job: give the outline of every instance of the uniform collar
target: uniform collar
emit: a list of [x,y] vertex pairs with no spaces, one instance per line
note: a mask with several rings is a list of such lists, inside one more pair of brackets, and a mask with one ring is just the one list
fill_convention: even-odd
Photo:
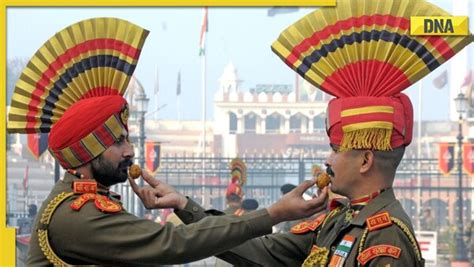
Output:
[[341,206],[347,206],[349,202],[350,201],[346,198],[336,197],[338,198],[331,199],[329,202],[328,207],[330,211],[332,211],[337,208]]
[[[121,196],[119,194],[109,190],[111,189],[109,188],[104,186],[98,183],[97,184],[97,188],[96,193],[110,197],[114,198],[118,200],[121,200]],[[66,172],[64,176],[64,178],[62,182],[67,185],[69,185],[69,188],[72,189],[74,181],[80,181],[82,180],[78,178],[74,175],[68,172]]]
[[380,190],[364,196],[350,201],[350,205],[353,206],[359,206],[357,205],[365,206],[380,194],[380,193],[385,190]]
[[393,202],[395,199],[393,188],[388,188],[390,189],[387,189],[382,192],[365,207],[357,214],[351,222],[351,224],[355,225],[362,226],[365,224],[367,218],[381,210]]

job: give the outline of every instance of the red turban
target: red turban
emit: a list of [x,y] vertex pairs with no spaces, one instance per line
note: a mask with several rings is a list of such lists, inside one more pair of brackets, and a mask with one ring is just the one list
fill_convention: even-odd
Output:
[[70,107],[52,128],[49,137],[49,150],[59,161],[64,168],[74,168],[83,165],[98,156],[114,143],[122,134],[124,130],[128,131],[127,123],[128,117],[128,106],[126,101],[121,95],[110,95],[98,97],[88,98],[79,101]]

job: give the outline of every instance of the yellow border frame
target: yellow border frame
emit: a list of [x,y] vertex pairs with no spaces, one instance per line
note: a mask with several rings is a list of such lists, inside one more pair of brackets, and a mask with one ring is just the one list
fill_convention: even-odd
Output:
[[61,0],[2,0],[5,4],[2,7],[11,6],[9,7],[18,6],[41,7],[62,6],[60,7],[88,6],[92,6],[96,7],[101,6],[112,6],[116,7],[131,6],[251,6],[253,7],[262,6],[336,6],[336,0],[291,0],[293,1],[285,0],[219,0],[168,0],[139,0],[135,1],[127,0],[101,0],[97,1],[91,0],[73,0],[69,1]]
[[2,0],[2,5],[0,11],[1,26],[3,30],[1,35],[0,48],[1,53],[0,56],[0,65],[2,70],[0,74],[0,81],[3,86],[0,92],[0,99],[4,101],[4,103],[0,104],[0,127],[1,134],[0,143],[0,163],[2,167],[1,170],[3,179],[0,179],[0,238],[1,242],[0,251],[0,266],[15,266],[16,253],[15,234],[16,234],[15,229],[10,228],[6,228],[6,148],[6,70],[6,3]]
[[[178,5],[176,0],[139,0],[135,1],[127,0],[123,0],[119,1],[115,0],[73,0],[69,1],[65,0],[1,0],[0,15],[0,26],[3,29],[0,42],[0,69],[2,69],[0,76],[0,82],[2,85],[0,92],[0,99],[6,101],[6,11],[8,7],[18,7],[22,6],[35,7],[50,7],[54,6],[69,7],[79,7],[90,6],[94,7],[107,6],[117,7],[130,6],[249,6],[253,7],[264,6],[336,6],[336,0],[246,0],[180,0]],[[16,260],[16,243],[15,229],[6,227],[6,124],[6,103],[1,103],[0,108],[0,145],[1,178],[0,181],[0,242],[0,266],[15,266]]]

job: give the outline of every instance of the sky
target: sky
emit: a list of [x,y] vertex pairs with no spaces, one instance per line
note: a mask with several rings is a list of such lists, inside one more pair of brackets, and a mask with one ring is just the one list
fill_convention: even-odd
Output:
[[[199,7],[188,8],[178,7],[112,8],[108,7],[96,8],[49,8],[8,7],[7,12],[7,59],[17,58],[30,58],[40,46],[58,31],[78,21],[94,17],[116,17],[128,20],[150,31],[134,75],[143,85],[150,100],[149,110],[153,112],[158,106],[167,105],[152,116],[159,119],[172,120],[178,118],[176,88],[178,71],[181,72],[180,114],[182,120],[201,120],[201,57],[199,57],[199,37],[203,16],[203,8]],[[209,12],[209,30],[207,34],[206,58],[207,62],[206,74],[207,86],[207,118],[213,120],[213,98],[218,86],[218,80],[227,64],[232,62],[238,70],[238,74],[243,83],[241,87],[244,91],[258,84],[294,84],[295,74],[270,49],[271,44],[285,28],[315,8],[300,8],[298,12],[277,15],[273,17],[267,16],[268,7],[254,8],[239,7],[231,8],[222,8],[210,7]],[[422,116],[423,120],[448,120],[449,88],[435,89],[432,85],[432,79],[438,76],[447,66],[442,66],[425,78],[423,84],[424,88]],[[407,90],[417,111],[418,100],[418,84]],[[433,1],[450,12],[450,1]],[[154,94],[154,81],[158,68],[159,90],[158,95]]]

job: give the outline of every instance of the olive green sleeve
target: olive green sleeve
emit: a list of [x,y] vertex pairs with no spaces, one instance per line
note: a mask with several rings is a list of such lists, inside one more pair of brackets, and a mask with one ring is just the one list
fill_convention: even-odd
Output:
[[370,232],[367,236],[367,238],[363,248],[363,251],[371,247],[379,245],[387,245],[395,247],[400,249],[400,253],[398,257],[392,256],[378,256],[368,261],[366,266],[385,266],[388,264],[391,266],[423,266],[421,261],[418,260],[418,256],[416,255],[417,249],[416,244],[413,244],[402,230],[395,225],[376,231]]
[[[184,209],[181,210],[175,209],[175,214],[182,220],[184,224],[188,224],[193,223],[198,221],[211,214],[207,214],[211,211],[207,211],[198,204],[191,199],[189,198],[188,197],[188,201]],[[221,212],[215,211],[219,215],[223,215],[225,214]],[[211,215],[215,215],[217,214],[213,214]]]
[[315,234],[314,232],[308,232],[308,233],[296,235],[297,234],[287,233],[273,234],[253,239],[229,251],[216,256],[222,259],[237,266],[300,266],[306,258],[311,248]]
[[240,217],[232,216],[214,216],[205,218],[196,224],[175,226],[170,223],[163,226],[150,221],[138,218],[124,211],[113,214],[102,213],[91,203],[86,204],[79,212],[72,210],[66,202],[56,212],[50,225],[49,230],[50,241],[54,250],[67,262],[68,258],[90,263],[135,265],[146,264],[175,264],[193,261],[221,253],[248,240],[271,232],[271,221],[266,210],[262,210],[244,215]]
[[[238,266],[300,266],[308,254],[311,248],[312,240],[315,235],[312,231],[307,233],[299,235],[289,233],[281,234],[274,234],[253,239],[227,252],[217,255],[221,259]],[[217,214],[213,211],[206,211],[192,200],[189,200],[186,206],[183,210],[174,211],[182,221],[187,224],[199,221],[207,216]],[[237,216],[228,215],[223,217],[233,217],[238,218]],[[229,242],[231,237],[229,236]]]

